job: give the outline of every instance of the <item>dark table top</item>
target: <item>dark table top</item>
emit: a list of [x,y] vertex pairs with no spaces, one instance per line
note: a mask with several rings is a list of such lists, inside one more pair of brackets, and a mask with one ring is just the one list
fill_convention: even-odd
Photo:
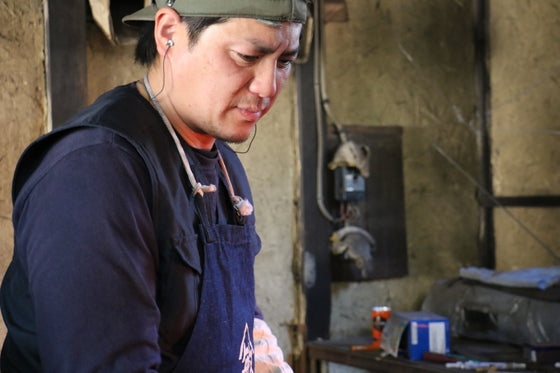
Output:
[[[469,370],[446,368],[444,362],[424,361],[412,361],[403,357],[395,357],[387,355],[381,350],[352,350],[352,346],[366,345],[371,343],[372,339],[357,337],[335,340],[322,340],[307,342],[307,352],[308,361],[312,364],[318,361],[328,361],[349,366],[375,371],[377,373],[433,373],[444,372],[448,373],[469,372]],[[554,367],[553,363],[543,363],[539,364],[528,361],[524,358],[522,347],[511,345],[460,339],[451,339],[451,354],[469,359],[481,361],[506,362],[523,362],[528,367],[524,370],[493,370],[493,372],[519,372],[560,373],[560,369]],[[313,367],[310,372],[314,372]]]

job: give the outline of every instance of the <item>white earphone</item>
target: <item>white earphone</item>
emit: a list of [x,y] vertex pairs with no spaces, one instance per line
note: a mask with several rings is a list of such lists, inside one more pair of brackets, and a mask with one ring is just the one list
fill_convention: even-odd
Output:
[[173,46],[174,44],[173,39],[172,41],[171,39],[167,41],[166,45],[169,47]]

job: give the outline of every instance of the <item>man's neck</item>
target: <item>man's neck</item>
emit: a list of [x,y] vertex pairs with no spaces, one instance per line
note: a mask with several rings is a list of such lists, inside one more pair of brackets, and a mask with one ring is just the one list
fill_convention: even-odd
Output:
[[[189,136],[186,134],[186,130],[182,130],[175,125],[171,119],[169,119],[172,126],[186,143],[190,146],[197,149],[209,150],[213,148],[215,141],[212,137],[211,141],[202,141],[196,136]],[[136,87],[141,96],[149,102],[155,108],[153,101],[150,97],[147,89],[144,84],[142,80],[136,81]]]

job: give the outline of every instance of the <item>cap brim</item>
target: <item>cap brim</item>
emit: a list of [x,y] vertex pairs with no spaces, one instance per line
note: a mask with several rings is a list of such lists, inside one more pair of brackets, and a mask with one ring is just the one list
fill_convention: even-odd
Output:
[[128,25],[132,25],[136,22],[154,21],[157,9],[155,5],[151,5],[137,11],[122,18],[122,22]]
[[[302,0],[281,1],[275,0],[260,0],[258,3],[253,0],[218,2],[206,0],[191,0],[188,2],[178,2],[174,4],[173,8],[180,16],[203,17],[225,17],[229,18],[236,17],[262,19],[272,21],[284,21],[305,23],[306,19],[307,7],[306,2]],[[122,21],[126,24],[131,25],[138,22],[154,21],[158,8],[155,3],[127,16],[123,17]]]

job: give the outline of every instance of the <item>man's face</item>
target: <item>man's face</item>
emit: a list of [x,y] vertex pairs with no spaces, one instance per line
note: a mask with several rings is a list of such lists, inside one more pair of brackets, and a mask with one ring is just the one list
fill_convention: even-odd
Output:
[[[195,45],[189,47],[186,30],[178,30],[174,36],[173,59],[165,65],[166,74],[170,74],[165,91],[166,113],[176,128],[191,145],[204,147],[204,142],[213,142],[213,138],[234,142],[240,142],[247,139],[256,123],[271,107],[289,76],[292,63],[297,56],[301,25],[296,23],[284,22],[279,26],[272,26],[253,19],[235,18],[222,23],[213,25],[204,30]],[[193,137],[194,143],[188,140]]]

